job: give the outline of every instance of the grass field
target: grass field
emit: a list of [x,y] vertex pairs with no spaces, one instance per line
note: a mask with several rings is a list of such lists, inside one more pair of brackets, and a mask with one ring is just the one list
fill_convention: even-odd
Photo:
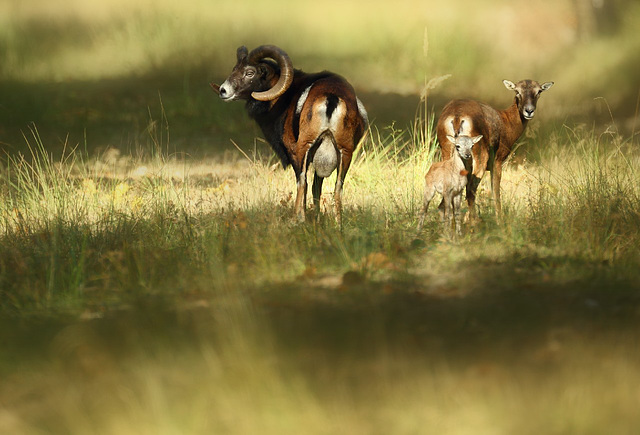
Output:
[[[4,152],[0,174],[0,433],[21,434],[290,434],[572,434],[633,434],[640,425],[640,234],[640,155],[637,138],[638,64],[635,28],[640,9],[630,1],[613,31],[588,41],[578,40],[572,2],[516,1],[397,2],[325,2],[322,12],[315,3],[289,2],[124,1],[55,3],[33,0],[0,3],[0,139]],[[330,210],[334,175],[325,185],[321,219],[293,222],[293,173],[282,170],[239,104],[223,104],[207,89],[208,80],[222,81],[232,66],[237,45],[279,44],[305,70],[329,69],[342,72],[358,89],[373,121],[369,138],[359,150],[345,183],[343,229],[336,225]],[[505,107],[512,98],[500,81],[528,77],[557,83],[541,98],[537,113],[504,171],[502,221],[496,221],[487,180],[480,186],[478,223],[467,225],[460,240],[446,238],[432,208],[422,233],[415,234],[425,172],[438,154],[433,138],[434,118],[448,98],[471,95]]]

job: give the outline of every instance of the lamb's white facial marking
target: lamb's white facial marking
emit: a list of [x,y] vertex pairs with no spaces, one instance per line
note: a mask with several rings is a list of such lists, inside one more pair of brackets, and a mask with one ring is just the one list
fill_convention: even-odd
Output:
[[298,115],[300,114],[305,103],[308,97],[310,90],[313,85],[311,85],[305,89],[298,100],[296,108],[296,114]]

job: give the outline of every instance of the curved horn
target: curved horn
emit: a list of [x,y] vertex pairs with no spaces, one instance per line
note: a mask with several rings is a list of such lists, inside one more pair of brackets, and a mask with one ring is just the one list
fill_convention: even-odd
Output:
[[273,100],[281,96],[288,89],[292,82],[294,73],[292,63],[289,57],[284,51],[277,47],[272,45],[263,45],[253,50],[248,56],[249,62],[256,63],[265,58],[271,58],[275,60],[280,68],[280,76],[276,84],[269,90],[261,92],[253,92],[252,97],[257,100],[262,101],[266,101]]

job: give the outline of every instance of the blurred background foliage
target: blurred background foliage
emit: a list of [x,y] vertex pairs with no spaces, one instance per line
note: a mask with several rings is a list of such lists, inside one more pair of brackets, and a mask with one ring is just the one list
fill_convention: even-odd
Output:
[[344,74],[355,86],[378,125],[385,126],[395,121],[402,127],[413,120],[422,90],[430,79],[452,74],[429,94],[430,107],[437,112],[448,99],[456,97],[477,97],[504,108],[512,99],[502,86],[501,79],[519,80],[525,78],[556,82],[555,88],[541,102],[540,121],[617,122],[615,127],[633,134],[640,87],[637,78],[640,43],[636,29],[640,14],[640,3],[628,0],[507,0],[438,2],[433,0],[365,1],[326,0],[321,2],[277,0],[266,2],[255,0],[230,1],[110,0],[101,2],[32,0],[5,0],[0,3],[0,141],[6,153],[24,151],[23,131],[34,122],[52,152],[66,145],[84,144],[90,153],[111,147],[127,151],[142,148],[157,120],[165,118],[172,134],[172,150],[205,155],[228,149],[231,136],[247,147],[259,133],[245,118],[241,104],[224,105],[210,92],[208,81],[223,81],[235,62],[235,49],[242,44],[250,48],[266,43],[278,44],[290,54],[296,67],[309,71],[328,69]]

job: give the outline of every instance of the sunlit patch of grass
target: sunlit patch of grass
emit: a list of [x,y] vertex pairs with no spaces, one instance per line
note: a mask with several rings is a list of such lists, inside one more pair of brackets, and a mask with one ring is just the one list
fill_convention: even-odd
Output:
[[[353,271],[370,278],[372,269],[384,272],[375,279],[397,279],[410,272],[413,264],[423,274],[422,253],[410,253],[416,236],[424,240],[427,258],[440,251],[445,257],[429,266],[430,273],[481,257],[503,262],[513,255],[536,256],[572,268],[586,262],[625,268],[638,260],[636,229],[639,222],[637,158],[632,148],[615,134],[594,136],[594,132],[564,129],[541,155],[506,167],[503,179],[504,216],[501,224],[495,220],[487,176],[481,185],[478,205],[482,223],[466,226],[460,249],[446,241],[434,206],[429,214],[425,232],[415,235],[416,216],[421,204],[425,173],[437,153],[433,129],[433,117],[420,121],[411,129],[373,128],[357,152],[345,186],[345,224],[342,231],[335,226],[332,209],[334,175],[326,181],[318,222],[312,209],[306,226],[292,224],[294,179],[290,171],[283,171],[269,158],[256,154],[198,163],[165,155],[139,161],[128,159],[119,169],[119,156],[111,163],[83,158],[76,150],[53,162],[34,131],[33,158],[10,158],[7,170],[1,224],[5,239],[12,240],[5,254],[7,307],[47,306],[63,300],[81,306],[95,299],[85,288],[108,288],[114,278],[122,285],[144,292],[173,283],[176,287],[191,281],[190,276],[209,275],[221,283],[238,281],[250,286],[273,282],[286,282],[304,275],[344,274]],[[19,293],[22,278],[32,290]],[[65,298],[57,299],[54,292],[63,291]],[[165,282],[168,269],[176,274]],[[34,272],[27,279],[26,270]]]

